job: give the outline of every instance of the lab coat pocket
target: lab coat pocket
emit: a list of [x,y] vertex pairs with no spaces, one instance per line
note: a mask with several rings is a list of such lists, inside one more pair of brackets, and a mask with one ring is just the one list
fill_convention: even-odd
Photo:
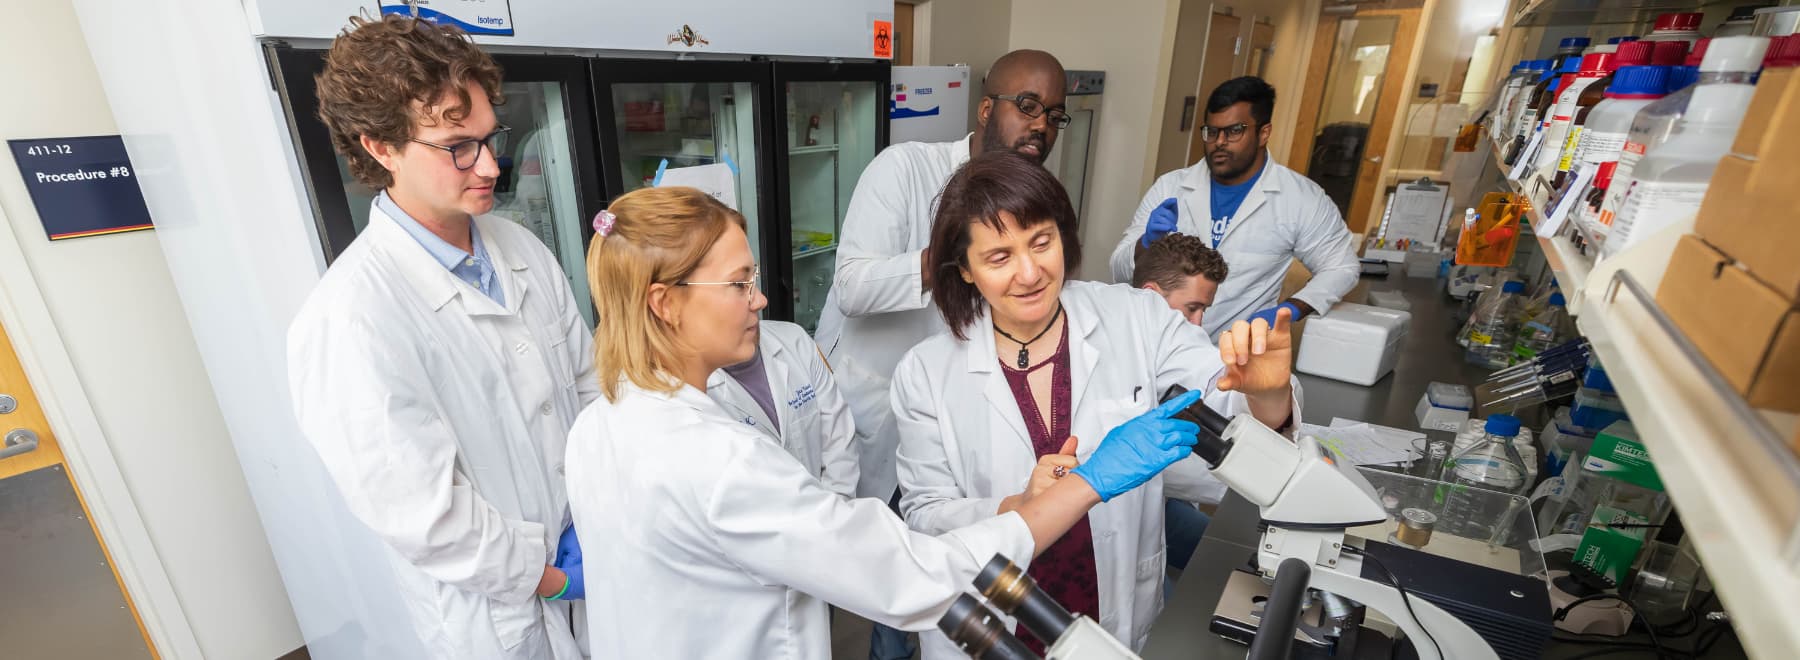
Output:
[[821,476],[824,463],[822,452],[822,433],[819,428],[819,416],[816,404],[807,403],[792,411],[781,434],[789,452],[793,454],[816,477]]
[[488,599],[489,612],[496,638],[503,650],[512,651],[519,648],[534,631],[538,630],[538,623],[541,617],[539,599],[534,596],[518,603],[509,603],[495,599]]
[[1132,613],[1131,642],[1134,648],[1141,648],[1151,626],[1157,618],[1162,606],[1163,585],[1166,559],[1166,549],[1160,549],[1141,558],[1136,565]]
[[1096,426],[1083,430],[1095,436],[1091,438],[1085,437],[1079,429],[1075,434],[1082,437],[1078,451],[1078,459],[1085,463],[1102,439],[1113,430],[1150,409],[1148,400],[1136,401],[1129,399],[1103,399],[1096,402]]

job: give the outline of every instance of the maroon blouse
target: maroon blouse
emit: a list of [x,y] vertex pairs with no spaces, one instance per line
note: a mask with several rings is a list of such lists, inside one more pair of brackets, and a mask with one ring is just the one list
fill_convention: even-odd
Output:
[[[1070,434],[1072,399],[1068,329],[1065,323],[1058,349],[1050,359],[1023,370],[1011,368],[1004,359],[999,360],[1008,384],[1018,405],[1038,457],[1058,452]],[[1027,572],[1038,584],[1043,591],[1072,613],[1085,615],[1099,622],[1099,599],[1093,537],[1089,519],[1085,516],[1032,562]],[[1029,375],[1048,364],[1053,368],[1049,415],[1050,427],[1046,428],[1028,384]],[[1037,654],[1043,655],[1048,642],[1041,642],[1021,629],[1017,634],[1023,643]]]

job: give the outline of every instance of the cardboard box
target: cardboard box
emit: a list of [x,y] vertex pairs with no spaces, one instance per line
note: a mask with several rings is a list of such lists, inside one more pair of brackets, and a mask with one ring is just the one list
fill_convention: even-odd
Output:
[[1767,69],[1758,80],[1754,96],[1742,122],[1731,152],[1752,159],[1760,159],[1766,155],[1772,155],[1781,142],[1785,141],[1790,145],[1800,138],[1800,83],[1795,82],[1800,79],[1795,67]]
[[[1757,152],[1754,158],[1758,165],[1751,184],[1753,190],[1762,195],[1785,202],[1785,209],[1792,209],[1794,200],[1800,199],[1800,192],[1794,185],[1796,173],[1800,171],[1800,72],[1793,68],[1774,70],[1777,85],[1782,85],[1785,89],[1766,118],[1758,118],[1759,126],[1742,125],[1738,133],[1741,139],[1751,143]],[[1762,80],[1770,80],[1771,76],[1765,75]],[[1758,84],[1759,95],[1764,89]]]
[[[1800,207],[1800,186],[1796,186],[1792,176],[1780,185],[1759,185],[1756,178],[1765,174],[1771,163],[1764,161],[1751,161],[1738,156],[1727,156],[1721,159],[1697,216],[1695,230],[1706,241],[1750,270],[1752,274],[1790,299],[1800,299],[1800,222],[1795,222],[1794,210]],[[1792,129],[1800,136],[1800,125]]]
[[1800,312],[1792,299],[1759,281],[1729,257],[1692,234],[1681,238],[1657,293],[1657,302],[1730,384],[1754,406],[1800,413]]

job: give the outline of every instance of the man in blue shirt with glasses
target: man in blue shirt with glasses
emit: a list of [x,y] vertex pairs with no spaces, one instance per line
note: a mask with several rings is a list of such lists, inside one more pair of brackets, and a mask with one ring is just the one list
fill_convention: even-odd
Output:
[[[1204,317],[1204,329],[1214,338],[1237,321],[1262,319],[1272,325],[1278,309],[1289,308],[1295,321],[1315,312],[1324,314],[1354,286],[1361,272],[1354,240],[1335,204],[1316,183],[1272,160],[1267,152],[1276,90],[1259,78],[1246,76],[1224,82],[1208,96],[1202,134],[1205,152],[1203,161],[1160,177],[1143,198],[1110,261],[1114,278],[1125,283],[1132,280],[1135,256],[1160,237],[1175,232],[1199,237],[1223,255],[1233,277],[1220,285],[1214,302]],[[1307,285],[1284,301],[1277,301],[1289,266],[1297,257],[1313,275]]]

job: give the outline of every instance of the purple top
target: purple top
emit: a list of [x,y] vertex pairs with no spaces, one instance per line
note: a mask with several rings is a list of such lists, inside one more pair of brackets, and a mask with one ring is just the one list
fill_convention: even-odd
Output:
[[[1065,323],[1057,350],[1051,358],[1026,369],[1014,369],[999,359],[1002,371],[1023,417],[1037,457],[1057,453],[1070,435],[1072,393],[1068,336],[1068,327]],[[1092,530],[1088,518],[1084,517],[1032,562],[1027,572],[1039,585],[1043,591],[1073,613],[1100,620],[1097,577]],[[1028,382],[1029,375],[1047,365],[1052,367],[1049,427],[1044,426],[1045,415],[1040,415]],[[1035,653],[1043,656],[1046,645],[1020,628],[1018,635],[1021,641]]]
[[744,387],[768,417],[776,432],[780,432],[780,420],[775,408],[768,377],[759,345],[752,359],[742,363],[723,368],[727,375]]

